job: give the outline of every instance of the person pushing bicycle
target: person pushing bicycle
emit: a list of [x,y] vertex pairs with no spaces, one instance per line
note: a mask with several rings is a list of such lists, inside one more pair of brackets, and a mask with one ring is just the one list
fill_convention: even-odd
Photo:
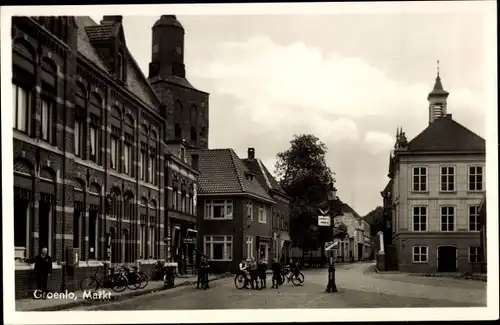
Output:
[[209,267],[210,267],[208,263],[205,255],[202,255],[198,272],[197,285],[197,289],[201,288],[200,287],[200,282],[203,288],[210,288],[208,281],[208,275]]

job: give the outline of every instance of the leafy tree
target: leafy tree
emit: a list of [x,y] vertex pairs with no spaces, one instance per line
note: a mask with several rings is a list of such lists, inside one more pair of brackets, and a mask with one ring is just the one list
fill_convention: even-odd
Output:
[[383,207],[379,206],[373,210],[368,213],[364,218],[370,225],[370,232],[372,236],[376,235],[378,231],[382,231],[385,230],[385,224],[383,216]]
[[287,194],[292,198],[290,218],[290,233],[292,241],[305,252],[317,249],[327,240],[331,240],[332,235],[330,231],[317,226],[318,206],[324,204],[327,198],[327,184],[334,181],[331,170],[326,163],[327,146],[315,136],[309,134],[294,135],[290,143],[290,148],[283,152],[277,154],[276,174],[280,180],[280,184]]

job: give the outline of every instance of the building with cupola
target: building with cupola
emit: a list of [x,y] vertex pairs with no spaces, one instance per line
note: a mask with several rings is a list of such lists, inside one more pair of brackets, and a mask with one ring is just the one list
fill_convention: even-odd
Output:
[[377,255],[377,267],[387,270],[397,270],[405,272],[479,272],[481,255],[480,242],[480,205],[485,192],[485,140],[454,119],[450,113],[447,101],[449,94],[443,87],[439,72],[432,90],[427,97],[429,104],[428,126],[409,141],[402,128],[398,128],[394,149],[391,153],[388,174],[389,180],[387,185],[381,193],[384,200],[384,212],[387,226],[385,231],[379,233],[380,243]]

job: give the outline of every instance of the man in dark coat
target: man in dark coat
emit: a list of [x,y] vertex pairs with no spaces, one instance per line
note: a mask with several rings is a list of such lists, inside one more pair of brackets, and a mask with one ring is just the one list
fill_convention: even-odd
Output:
[[[205,255],[201,256],[200,266],[198,271],[197,288],[197,289],[200,288],[200,284],[203,289],[209,288],[208,278],[209,266],[207,259]],[[206,287],[205,284],[205,280],[206,282]]]
[[282,271],[281,264],[277,261],[276,257],[273,261],[272,266],[272,270],[273,274],[272,279],[272,288],[274,288],[278,289],[278,287],[281,283],[281,269]]
[[258,267],[258,274],[259,276],[261,289],[264,288],[266,288],[267,283],[266,282],[266,277],[267,265],[262,259],[263,258],[262,256],[260,261],[259,260]]
[[43,297],[45,298],[47,291],[47,285],[48,277],[52,271],[52,258],[48,254],[47,248],[42,248],[41,253],[35,257],[35,261],[34,272],[36,274],[37,284],[37,290],[41,291]]

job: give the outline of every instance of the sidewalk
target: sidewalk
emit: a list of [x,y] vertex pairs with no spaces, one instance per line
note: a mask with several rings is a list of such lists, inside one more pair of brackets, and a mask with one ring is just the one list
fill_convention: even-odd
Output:
[[487,282],[487,274],[473,273],[472,274],[466,273],[449,273],[445,272],[441,273],[414,273],[395,271],[380,271],[374,265],[373,271],[380,274],[394,274],[410,276],[423,277],[442,277],[459,279],[466,280],[473,280]]
[[[66,297],[63,293],[59,295],[63,298],[53,299],[40,299],[36,300],[31,298],[16,300],[16,311],[58,311],[72,308],[83,305],[91,305],[104,304],[110,301],[115,301],[119,300],[147,294],[159,291],[165,290],[163,281],[151,281],[145,288],[132,290],[127,288],[125,291],[118,293],[106,288],[105,292],[110,292],[112,296],[108,299],[96,300],[82,298],[84,293],[81,291],[74,292],[74,297]],[[195,275],[188,277],[176,277],[174,287],[177,287],[196,284],[197,277]],[[213,281],[227,277],[228,275],[222,274],[224,275],[209,275],[209,281]]]

